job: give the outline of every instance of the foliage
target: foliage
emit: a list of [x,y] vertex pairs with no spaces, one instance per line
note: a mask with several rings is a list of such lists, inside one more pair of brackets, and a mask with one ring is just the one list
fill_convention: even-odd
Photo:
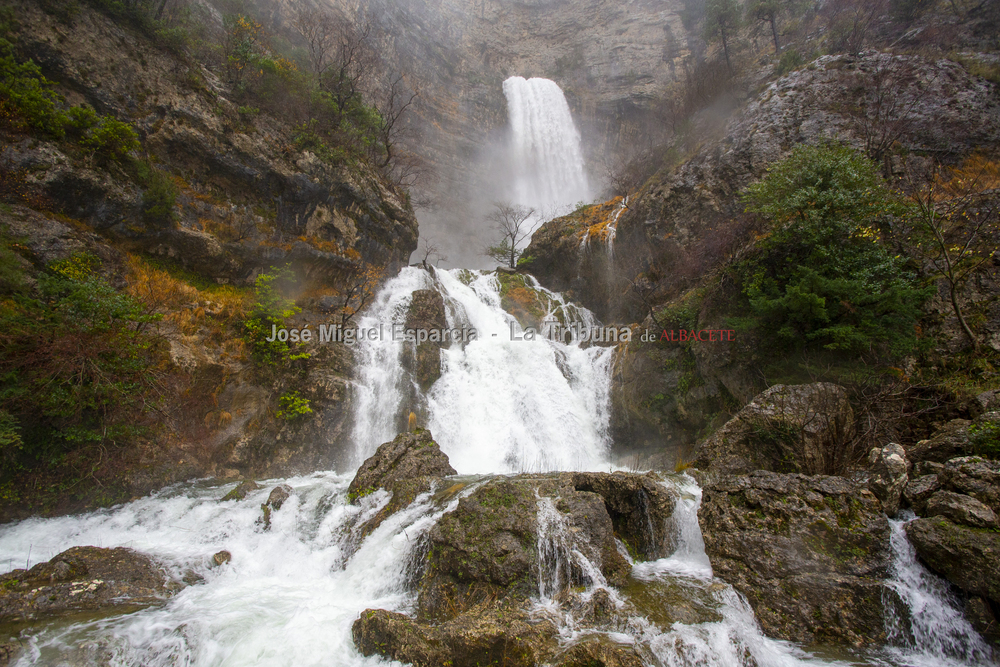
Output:
[[149,166],[146,172],[148,185],[143,193],[142,202],[142,214],[145,221],[154,225],[167,226],[177,218],[176,208],[177,186],[167,175]]
[[16,131],[33,130],[48,138],[63,139],[68,133],[79,145],[105,161],[120,162],[129,153],[139,148],[138,136],[131,125],[108,116],[101,116],[87,107],[73,107],[64,111],[65,99],[53,89],[55,84],[43,76],[39,67],[31,61],[18,64],[11,41],[0,38],[0,120]]
[[782,53],[778,63],[775,69],[775,75],[781,76],[790,72],[802,66],[805,62],[805,58],[795,49],[788,49]]
[[312,413],[309,400],[300,396],[298,391],[290,391],[280,396],[279,401],[281,409],[275,413],[277,418],[287,421],[293,421]]
[[975,153],[960,166],[938,172],[928,184],[910,187],[910,202],[912,206],[906,241],[910,251],[933,267],[933,274],[944,281],[948,287],[951,306],[960,325],[978,352],[979,342],[966,317],[960,297],[969,279],[983,266],[990,262],[1000,247],[997,243],[1000,232],[1000,164]]
[[721,41],[728,69],[732,70],[730,55],[730,43],[742,24],[742,14],[740,6],[736,0],[707,0],[704,28],[705,41],[713,41],[717,38]]
[[254,360],[265,366],[274,366],[281,362],[292,361],[309,357],[307,353],[293,353],[289,343],[280,341],[275,337],[270,341],[272,331],[284,328],[286,319],[298,313],[301,309],[294,305],[294,301],[286,296],[284,291],[297,283],[297,277],[289,265],[275,270],[271,273],[262,273],[255,279],[255,290],[256,300],[250,316],[244,321],[244,340],[249,347]]
[[974,454],[992,459],[1000,459],[1000,422],[992,421],[986,421],[981,423],[970,426],[968,430],[969,441]]
[[6,452],[2,461],[4,476],[22,468],[58,465],[68,453],[93,445],[103,446],[130,440],[139,433],[141,420],[153,402],[156,376],[151,370],[157,362],[156,339],[145,332],[146,325],[160,316],[148,314],[137,300],[114,289],[97,271],[101,262],[91,255],[79,255],[50,264],[37,279],[37,289],[22,287],[0,305],[0,339],[6,352],[0,363],[0,396],[5,412],[0,429]]
[[755,256],[738,264],[744,294],[763,333],[800,349],[815,344],[844,352],[885,351],[900,356],[916,346],[916,323],[922,302],[930,295],[930,288],[918,289],[913,275],[903,270],[903,260],[890,254],[880,240],[879,224],[903,209],[881,179],[874,164],[860,154],[844,146],[798,146],[789,157],[771,168],[765,178],[744,190],[748,210],[765,218],[772,228],[771,235],[762,240]]

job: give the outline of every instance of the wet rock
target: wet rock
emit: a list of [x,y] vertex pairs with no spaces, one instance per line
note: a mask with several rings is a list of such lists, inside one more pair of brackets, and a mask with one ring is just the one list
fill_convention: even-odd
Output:
[[938,491],[927,500],[925,513],[927,517],[942,516],[957,524],[981,528],[991,528],[997,526],[997,516],[992,510],[971,496],[945,491]]
[[831,466],[836,452],[853,434],[854,424],[853,411],[843,388],[829,383],[814,383],[805,385],[775,385],[758,395],[734,417],[699,446],[693,463],[698,467],[728,474],[746,473],[760,469],[778,472],[800,472],[815,474],[826,472]]
[[216,567],[220,566],[227,563],[231,562],[232,556],[230,552],[226,550],[223,550],[216,553],[212,556],[212,565]]
[[936,476],[943,470],[944,464],[939,462],[929,461],[922,461],[914,463],[912,471],[911,478],[932,475]]
[[[456,509],[444,515],[430,533],[430,545],[426,572],[419,588],[418,613],[420,620],[445,621],[477,604],[494,599],[523,598],[538,594],[540,568],[543,572],[546,594],[555,596],[568,587],[593,584],[595,576],[602,576],[609,584],[623,584],[631,568],[615,543],[615,527],[604,496],[578,487],[602,488],[619,508],[638,507],[644,502],[655,504],[644,482],[586,476],[578,478],[573,472],[556,476],[528,475],[491,481],[460,501]],[[636,525],[632,541],[642,545],[653,542],[648,530],[644,536]],[[654,523],[667,521],[666,506],[674,503],[660,499],[664,514],[650,515]],[[545,562],[539,565],[539,531],[544,538]],[[623,496],[630,484],[635,493],[631,502]],[[620,525],[626,526],[628,514],[623,512]],[[623,497],[614,501],[616,492]]]
[[353,502],[379,488],[389,489],[396,480],[412,480],[418,478],[442,477],[457,474],[450,464],[446,455],[441,452],[439,446],[434,442],[430,431],[419,428],[416,432],[399,434],[393,441],[381,445],[373,456],[366,460],[359,469],[348,490],[349,499]]
[[843,478],[758,471],[747,476],[726,476],[705,482],[699,518],[713,571],[747,597],[767,635],[797,641],[867,642],[884,640],[883,603],[883,581],[890,561],[888,523],[877,498],[865,487]]
[[606,510],[611,518],[615,534],[637,558],[651,560],[667,556],[674,551],[672,514],[677,500],[676,493],[660,484],[652,475],[640,475],[620,473],[573,473],[573,485],[576,490],[597,493],[604,501]]
[[353,624],[352,635],[355,645],[365,655],[375,654],[419,667],[439,667],[446,664],[455,667],[477,667],[481,665],[506,665],[512,667],[540,665],[553,648],[556,629],[549,621],[531,622],[525,609],[500,605],[481,605],[455,619],[435,627],[419,623],[404,615],[383,610],[365,610]]
[[981,636],[994,646],[1000,646],[1000,625],[993,607],[989,601],[981,597],[973,596],[968,599],[965,606],[965,616]]
[[0,642],[0,667],[6,667],[14,662],[17,658],[20,652],[20,648],[18,644],[11,642]]
[[441,375],[440,349],[449,345],[438,336],[433,341],[434,333],[448,329],[443,297],[436,289],[414,290],[405,323],[406,330],[413,329],[419,336],[421,331],[426,332],[427,339],[415,342],[413,349],[404,355],[403,362],[414,374],[420,387],[426,392]]
[[919,557],[927,566],[970,594],[985,597],[995,603],[1000,601],[1000,532],[957,525],[946,519],[937,517],[917,519],[907,524],[905,530]]
[[275,510],[279,510],[287,499],[295,492],[288,484],[282,484],[272,489],[265,504]]
[[131,610],[160,602],[177,590],[179,584],[169,581],[166,573],[147,556],[126,548],[72,547],[47,562],[38,564],[27,570],[20,569],[0,576],[0,621],[29,620],[76,612],[109,609]]
[[903,498],[916,513],[921,514],[925,512],[927,500],[942,487],[937,474],[927,474],[914,479],[908,483],[903,493]]
[[885,513],[890,516],[894,516],[899,510],[900,500],[908,481],[908,468],[905,449],[897,443],[891,443],[881,448],[873,448],[869,454],[869,463],[871,474],[868,484],[869,488],[882,503]]
[[962,419],[956,419],[950,421],[936,431],[931,438],[920,441],[907,449],[907,455],[910,461],[917,463],[925,461],[944,463],[950,459],[971,454],[969,449],[968,428],[972,422]]
[[244,500],[248,494],[261,488],[261,487],[252,480],[245,480],[238,485],[224,496],[221,500],[226,501],[236,500],[237,501]]
[[1000,514],[1000,461],[992,461],[977,457],[962,457],[949,460],[939,474],[939,478],[943,487],[956,492],[966,494],[975,498],[990,508],[995,513]]
[[604,636],[590,636],[571,646],[556,657],[554,663],[558,667],[643,667],[644,662],[633,646],[616,643]]

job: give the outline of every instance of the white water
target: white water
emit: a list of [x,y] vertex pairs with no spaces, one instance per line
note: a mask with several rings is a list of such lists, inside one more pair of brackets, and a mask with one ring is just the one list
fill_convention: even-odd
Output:
[[890,652],[904,664],[916,667],[928,667],[988,664],[991,651],[963,616],[960,603],[955,597],[946,581],[928,571],[917,559],[915,550],[906,537],[904,525],[915,516],[911,513],[901,520],[890,519],[893,560],[891,575],[888,585],[897,593],[909,609],[911,623],[907,626],[897,619],[889,618],[889,637],[896,647]]
[[513,76],[504,81],[503,88],[507,101],[511,130],[513,165],[516,172],[514,198],[517,203],[531,207],[547,218],[564,214],[579,202],[589,202],[592,196],[584,168],[580,137],[562,91],[556,83],[548,79]]
[[[74,664],[93,664],[101,656],[103,664],[144,666],[161,665],[381,665],[380,660],[361,657],[353,647],[349,626],[367,606],[407,611],[415,604],[413,552],[421,537],[450,506],[434,509],[425,493],[404,511],[391,517],[366,539],[353,555],[351,527],[376,511],[387,499],[387,493],[374,494],[363,508],[347,505],[345,495],[351,476],[321,473],[287,480],[296,492],[272,517],[271,529],[265,532],[255,523],[271,486],[253,493],[243,502],[218,502],[227,488],[188,484],[109,510],[79,516],[31,520],[0,527],[0,563],[23,566],[30,554],[32,565],[74,545],[126,546],[149,554],[166,563],[177,578],[187,571],[204,578],[203,583],[186,587],[162,607],[91,622],[66,625],[56,622],[37,634],[27,635],[28,650],[17,664],[55,665],[68,658]],[[232,552],[232,563],[213,569],[208,566],[210,555],[223,548]],[[77,648],[91,644],[90,652]]]
[[[579,346],[546,339],[544,328],[534,340],[523,339],[523,329],[500,306],[499,283],[491,273],[436,270],[434,275],[417,268],[407,268],[385,286],[371,309],[358,323],[363,328],[391,327],[393,323],[404,323],[413,290],[436,288],[444,297],[450,327],[473,327],[479,338],[466,344],[454,343],[442,352],[442,375],[425,395],[398,361],[410,343],[386,336],[358,344],[360,366],[355,395],[356,464],[372,454],[378,445],[391,439],[400,431],[410,410],[417,411],[459,473],[481,473],[608,469],[608,439],[611,348]],[[559,295],[539,289],[550,297],[555,311],[588,327],[597,323],[589,311],[564,303]]]

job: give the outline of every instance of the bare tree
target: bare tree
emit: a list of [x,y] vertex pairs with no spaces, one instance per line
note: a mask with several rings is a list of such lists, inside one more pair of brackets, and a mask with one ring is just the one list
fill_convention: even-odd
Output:
[[397,74],[392,80],[387,88],[381,101],[377,106],[379,114],[378,131],[381,146],[384,151],[383,155],[375,160],[377,166],[381,169],[390,168],[396,157],[396,146],[406,131],[406,127],[401,121],[404,114],[418,96],[418,92],[409,88],[402,74]]
[[309,60],[317,85],[321,82],[323,75],[330,66],[333,52],[338,43],[339,32],[336,20],[328,13],[315,8],[300,6],[297,11],[293,20],[293,25],[297,32],[303,37],[309,56]]
[[873,68],[862,75],[860,94],[855,103],[846,109],[855,129],[864,139],[866,153],[872,161],[881,162],[896,142],[903,138],[913,125],[912,108],[915,102],[908,90],[918,78],[918,73],[911,64],[899,61],[890,56],[877,56]]
[[960,168],[951,170],[950,178],[937,177],[927,186],[912,188],[911,199],[916,206],[915,237],[917,252],[932,264],[936,272],[948,286],[950,305],[963,331],[972,343],[974,350],[978,352],[980,345],[963,312],[959,296],[969,278],[992,257],[997,248],[997,237],[1000,233],[1000,165],[979,156],[974,156]]
[[524,251],[519,247],[525,240],[529,238],[534,230],[532,223],[535,210],[529,207],[508,202],[499,201],[493,203],[494,209],[485,219],[493,224],[500,237],[497,243],[485,249],[484,254],[499,262],[506,264],[511,268],[516,268],[518,260]]
[[428,269],[428,263],[432,257],[436,257],[437,262],[449,260],[447,256],[442,254],[438,246],[429,239],[425,238],[423,241],[423,259],[420,261],[424,269]]

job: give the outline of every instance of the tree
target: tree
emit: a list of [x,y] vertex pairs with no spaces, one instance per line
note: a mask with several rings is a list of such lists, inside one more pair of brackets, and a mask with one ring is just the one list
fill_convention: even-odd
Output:
[[1000,204],[997,193],[1000,188],[1000,165],[977,154],[965,162],[961,167],[938,173],[927,186],[913,188],[910,197],[916,214],[912,218],[914,233],[911,238],[919,255],[930,262],[936,273],[948,286],[950,305],[962,329],[978,352],[980,345],[966,318],[958,297],[968,280],[983,264],[992,259],[1000,227]]
[[425,270],[428,269],[428,263],[432,257],[437,259],[438,262],[443,261],[447,261],[448,257],[440,252],[440,248],[433,242],[426,238],[423,241],[423,257],[421,261],[421,264]]
[[903,269],[904,259],[893,255],[881,242],[879,228],[885,220],[906,210],[880,177],[876,165],[857,152],[844,146],[798,146],[789,157],[772,167],[765,178],[743,191],[749,212],[762,216],[773,230],[758,246],[756,255],[738,265],[744,293],[759,325],[766,333],[800,347],[817,343],[828,349],[859,353],[886,348],[894,355],[906,354],[917,344],[915,327],[921,306],[932,290],[918,287],[914,276]]
[[781,0],[751,0],[747,6],[747,15],[749,19],[759,22],[763,22],[769,24],[771,31],[776,54],[780,52],[779,38],[777,27],[777,21],[782,9]]
[[397,144],[406,132],[406,127],[401,121],[404,114],[418,96],[418,92],[409,88],[406,83],[402,74],[398,74],[391,81],[384,94],[381,102],[377,106],[379,118],[377,128],[379,142],[384,153],[376,162],[377,166],[382,170],[390,169],[396,157],[395,149]]
[[736,0],[709,0],[706,7],[705,30],[706,41],[712,41],[718,37],[722,44],[727,67],[732,72],[729,46],[732,39],[738,31],[741,25],[741,10]]
[[486,248],[485,254],[495,260],[505,264],[512,268],[516,268],[518,260],[524,251],[519,247],[533,232],[532,220],[535,213],[535,209],[521,205],[499,201],[493,203],[494,209],[485,219],[492,224],[501,237],[496,244]]

